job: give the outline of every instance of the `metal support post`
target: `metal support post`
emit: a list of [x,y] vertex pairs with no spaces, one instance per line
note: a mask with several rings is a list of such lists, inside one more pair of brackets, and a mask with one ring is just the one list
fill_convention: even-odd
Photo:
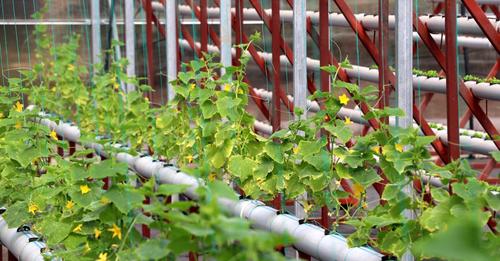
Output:
[[166,39],[167,73],[167,94],[169,102],[174,98],[175,94],[171,81],[175,80],[177,77],[177,62],[178,64],[177,49],[178,45],[177,40],[176,5],[176,0],[167,0],[165,4],[166,24],[165,22]]
[[[135,14],[134,9],[134,0],[125,0],[125,27],[126,49],[126,57],[128,61],[127,69],[126,69],[128,77],[135,77],[135,29],[134,18]],[[134,84],[128,83],[126,87],[127,92],[133,91],[135,88]]]
[[[413,31],[412,24],[412,0],[402,0],[396,2],[396,82],[397,98],[398,107],[404,111],[406,115],[397,118],[397,125],[402,128],[410,128],[413,124],[412,120],[413,110],[413,92],[412,81],[413,77],[412,70],[413,65],[412,58],[412,35]],[[411,183],[403,188],[403,192],[408,196],[413,197],[414,191]],[[402,258],[403,261],[412,261],[414,258],[410,251],[407,251]],[[414,219],[414,213],[410,211],[407,211],[403,214],[410,219]]]
[[[231,49],[232,47],[231,24],[231,0],[220,0],[220,31],[221,53],[221,62],[224,67],[228,67],[232,65],[231,61],[232,61]],[[222,67],[221,74],[225,74],[225,69]]]
[[101,24],[100,17],[100,1],[98,0],[92,0],[91,3],[91,19],[92,41],[92,63],[95,64],[100,63],[101,41],[101,32],[100,28]]
[[457,50],[456,43],[456,21],[457,15],[456,4],[456,0],[449,0],[445,2],[445,12],[446,56],[446,73],[447,79],[446,83],[447,109],[448,155],[450,161],[458,159],[460,155],[459,138],[459,131],[458,100]]

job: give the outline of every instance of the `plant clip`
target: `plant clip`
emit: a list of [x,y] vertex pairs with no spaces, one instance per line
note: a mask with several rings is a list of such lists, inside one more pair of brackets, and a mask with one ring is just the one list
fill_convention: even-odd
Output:
[[174,165],[169,163],[165,163],[164,162],[163,167],[173,167]]
[[324,235],[330,235],[331,231],[329,229],[325,229],[324,231]]
[[244,195],[239,195],[239,200],[247,199],[246,198],[246,196]]
[[142,153],[138,156],[141,158],[143,158],[147,156],[149,155],[146,153]]
[[28,240],[29,243],[38,241],[41,239],[39,237],[35,236],[34,237],[30,237]]
[[17,230],[17,232],[30,231],[30,227],[26,225],[24,225],[20,226]]
[[299,225],[301,225],[307,222],[306,221],[305,219],[299,219],[298,221]]
[[176,173],[180,173],[181,171],[182,170],[178,169],[177,168]]
[[6,209],[4,208],[0,208],[0,214],[1,216],[4,212],[5,214]]
[[277,215],[284,214],[284,211],[282,210],[277,210],[276,213]]

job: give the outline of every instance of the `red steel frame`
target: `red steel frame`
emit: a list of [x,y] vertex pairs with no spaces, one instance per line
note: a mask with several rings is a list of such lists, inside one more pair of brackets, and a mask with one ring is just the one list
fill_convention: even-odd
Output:
[[[427,26],[414,15],[414,27],[425,45],[437,61],[447,79],[447,101],[448,147],[438,139],[432,145],[440,160],[446,163],[459,158],[460,154],[458,127],[464,126],[471,116],[475,116],[491,138],[498,135],[498,131],[479,104],[479,101],[457,76],[456,23],[456,0],[438,4],[434,10],[434,14],[445,10],[446,55],[431,37]],[[280,56],[282,52],[293,66],[293,52],[281,35],[281,22],[279,17],[280,1],[272,1],[273,17],[265,13],[258,0],[248,0],[272,34],[272,75],[269,71],[264,60],[253,45],[249,45],[249,52],[263,74],[273,82],[273,96],[270,112],[261,98],[256,95],[254,89],[250,86],[250,95],[257,106],[266,118],[270,120],[274,131],[279,130],[281,122],[281,101],[293,114],[293,107],[280,84]],[[386,39],[388,35],[388,21],[389,7],[388,0],[379,0],[379,17],[378,48],[375,42],[375,36],[372,40],[363,26],[355,17],[348,4],[343,0],[332,0],[338,7],[359,39],[379,68],[379,100],[375,106],[382,108],[387,105],[395,83],[394,73],[389,69],[387,60],[388,48]],[[319,0],[319,33],[314,29],[309,18],[307,22],[307,31],[319,48],[320,52],[320,66],[339,65],[329,48],[328,0]],[[185,0],[193,9],[196,16],[200,21],[200,48],[196,48],[192,37],[187,30],[181,29],[184,37],[199,57],[207,50],[209,35],[215,45],[220,46],[218,35],[207,23],[207,0],[200,0],[200,7],[195,6],[192,0]],[[500,35],[491,25],[483,11],[489,8],[499,17],[498,7],[489,5],[480,6],[472,0],[461,0],[498,53],[500,49]],[[152,12],[150,0],[143,0],[147,23],[148,69],[149,84],[154,85],[154,70],[152,58],[152,24],[160,25]],[[237,44],[249,42],[248,36],[243,32],[243,0],[235,0],[235,11],[232,15],[232,24]],[[427,93],[419,107],[415,103],[413,117],[425,135],[435,135],[421,114],[433,97],[433,93]],[[489,179],[488,174],[500,165],[491,158],[486,164],[473,166],[483,168],[480,179],[498,183],[497,179]],[[321,91],[330,91],[330,77],[327,72],[320,71]],[[458,93],[463,98],[468,107],[462,118],[458,120]],[[321,222],[324,227],[328,227],[328,210],[323,207]],[[487,76],[492,77],[497,74],[500,66],[500,57]],[[312,75],[308,79],[308,89],[312,94],[316,89]],[[344,69],[339,69],[339,80],[350,81]],[[237,65],[242,53],[238,48],[233,63]],[[347,181],[341,181],[345,191],[352,192]],[[376,130],[379,126],[375,120],[369,120],[370,126]],[[383,190],[383,183],[373,185],[380,194]],[[357,104],[364,113],[367,109],[366,104]],[[164,28],[157,26],[161,33],[165,35]],[[293,0],[287,0],[288,4],[293,8]],[[497,139],[494,144],[500,149],[500,143]],[[273,206],[280,208],[275,199]],[[219,0],[214,0],[215,5],[219,5]],[[366,127],[363,132],[369,131]]]

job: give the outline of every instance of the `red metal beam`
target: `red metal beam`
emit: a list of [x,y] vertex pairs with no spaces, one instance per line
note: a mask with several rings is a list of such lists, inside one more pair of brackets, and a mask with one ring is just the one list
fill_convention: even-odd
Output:
[[[473,114],[485,130],[491,137],[495,137],[499,135],[498,131],[479,104],[479,100],[475,98],[471,91],[467,88],[462,79],[459,82],[459,92],[461,96]],[[446,72],[447,67],[446,64],[446,58],[443,52],[439,48],[435,42],[432,38],[428,29],[422,21],[416,17],[414,12],[414,27],[417,31],[422,41],[427,47],[438,63],[441,68]],[[493,140],[496,146],[500,149],[500,140]]]
[[[388,79],[384,76],[390,73],[386,71],[389,69],[388,62],[389,51],[388,47],[389,35],[389,0],[380,0],[379,3],[379,21],[378,42],[378,47],[380,51],[379,55],[379,59],[381,64],[378,66],[379,78],[378,84],[379,90],[378,96],[379,98],[378,108],[382,109],[389,104],[390,89],[389,84],[390,86]],[[380,119],[387,124],[390,120],[387,118]]]
[[[371,41],[366,31],[362,25],[355,17],[352,11],[349,7],[344,0],[333,0],[337,5],[345,17],[348,22],[350,26],[357,34],[361,42],[367,50],[369,54],[378,66],[380,67],[379,53],[377,48]],[[425,119],[421,115],[416,105],[413,105],[413,118],[417,123],[420,127],[423,133],[427,136],[434,136],[435,134],[430,127]],[[447,162],[446,155],[445,147],[440,140],[436,139],[432,144],[433,147],[439,155],[441,159]],[[387,73],[386,77],[393,86],[395,82],[395,76],[393,72],[387,69],[388,75]]]
[[201,50],[202,52],[207,53],[208,49],[208,26],[207,5],[207,0],[200,0],[200,18],[199,16],[200,23],[200,27],[201,35],[200,33]]
[[[153,13],[151,1],[147,0],[142,1],[146,16],[146,31],[147,59],[147,63],[148,83],[153,89],[155,85],[154,78],[155,74],[154,73],[153,47]],[[149,97],[152,102],[151,97]]]
[[278,131],[281,127],[281,113],[280,109],[281,103],[278,89],[279,90],[281,86],[280,78],[281,76],[281,65],[280,58],[281,52],[280,48],[281,34],[280,7],[280,1],[272,1],[272,32],[272,52],[273,80],[273,93],[271,106],[272,108],[271,119],[271,123],[273,128],[273,132]]
[[457,15],[456,10],[456,0],[447,0],[445,3],[445,13],[446,57],[446,94],[447,116],[447,128],[448,150],[448,158],[450,162],[457,160],[460,156],[458,106],[458,85],[457,62],[456,30],[456,19]]
[[[320,20],[319,29],[319,38],[320,60],[320,67],[327,66],[330,64],[329,54],[330,52],[329,45],[329,23],[328,19],[329,15],[329,7],[328,0],[319,0],[319,22]],[[328,72],[321,70],[320,74],[321,84],[321,90],[324,92],[330,92],[330,76]]]
[[[467,8],[469,12],[476,21],[478,25],[485,35],[490,41],[494,47],[498,54],[500,51],[500,35],[490,22],[481,8],[474,0],[462,0],[463,4]],[[448,3],[449,1],[445,1]]]

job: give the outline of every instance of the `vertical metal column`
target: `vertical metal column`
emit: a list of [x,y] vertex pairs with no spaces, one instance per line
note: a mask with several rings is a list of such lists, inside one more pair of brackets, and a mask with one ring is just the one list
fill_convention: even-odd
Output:
[[[319,0],[319,23],[320,21],[319,30],[319,38],[320,60],[320,66],[328,66],[329,62],[329,18],[328,19],[329,13],[329,7],[328,0]],[[321,91],[325,92],[329,92],[330,88],[330,76],[328,72],[322,70],[320,73],[321,83]]]
[[458,89],[457,60],[456,31],[456,18],[457,14],[456,5],[456,0],[447,0],[445,3],[445,33],[446,37],[445,41],[446,45],[446,85],[447,107],[447,125],[448,147],[448,156],[450,161],[458,159],[460,155],[459,140],[459,128],[458,105]]
[[[412,82],[413,76],[412,72],[413,64],[413,57],[412,50],[413,42],[412,38],[413,30],[412,24],[413,10],[412,11],[413,0],[400,0],[396,2],[396,81],[397,99],[398,107],[402,109],[405,113],[405,116],[396,118],[398,127],[407,128],[412,126],[413,106],[413,89]],[[413,197],[413,188],[411,182],[403,188],[403,192],[410,197]],[[402,261],[412,261],[414,258],[409,250],[402,257]],[[404,214],[407,219],[414,219],[414,213],[410,211],[406,211]]]
[[273,132],[279,131],[281,123],[280,98],[279,92],[280,84],[280,75],[281,77],[280,68],[280,59],[281,51],[280,47],[281,39],[281,31],[280,8],[280,1],[272,1],[272,53],[273,78],[274,82],[273,86],[272,109],[271,124],[272,122]]
[[[155,73],[154,75],[153,46],[153,15],[152,4],[150,0],[143,0],[143,4],[146,18],[146,28],[147,62],[148,84],[154,89],[154,81]],[[148,97],[152,100],[152,97]],[[151,94],[148,95],[151,96]]]
[[[221,52],[221,62],[224,67],[228,67],[232,65],[232,61],[231,50],[232,46],[231,25],[231,0],[220,0],[220,30]],[[221,73],[224,74],[226,69],[222,68]]]
[[[134,1],[130,0],[125,0],[125,26],[126,48],[126,57],[128,61],[127,69],[126,69],[128,77],[135,77],[135,33],[134,14],[135,16],[134,9]],[[134,84],[128,83],[126,87],[127,92],[133,91],[135,88]]]
[[101,25],[100,16],[100,1],[98,0],[92,0],[91,3],[91,15],[92,45],[92,63],[95,64],[100,63],[100,58],[99,60],[101,49],[101,33],[100,29]]
[[294,64],[293,68],[294,90],[294,107],[299,108],[305,111],[306,107],[307,87],[307,39],[306,16],[306,0],[294,0],[293,21],[293,35],[294,39],[293,50]]
[[207,6],[207,0],[200,0],[200,27],[201,35],[200,33],[201,51],[205,54],[208,50],[208,27]]
[[[388,60],[387,58],[389,54],[388,52],[389,30],[389,0],[379,0],[379,28],[378,37],[379,59],[380,63],[378,67],[379,75],[378,88],[379,86],[379,98],[380,100],[378,104],[381,109],[389,105],[389,80],[387,76],[386,78],[388,67]],[[381,120],[386,123],[388,123],[388,117]]]
[[[242,29],[243,31],[243,0],[235,0],[235,28],[234,26],[235,34],[235,44],[238,45],[242,43],[243,34]],[[239,61],[242,55],[242,49],[240,48],[236,48],[236,55],[235,60],[238,66],[240,64]]]
[[165,22],[166,40],[166,47],[167,69],[167,97],[169,101],[174,98],[175,94],[172,84],[170,82],[176,79],[177,75],[177,68],[178,64],[177,50],[178,46],[177,39],[176,7],[176,0],[167,0],[165,4],[166,24]]
[[[305,113],[300,117],[305,119],[306,115],[307,87],[307,42],[306,11],[306,0],[295,0],[293,8],[293,37],[294,41],[293,48],[293,55],[294,59],[293,63],[294,105],[294,109],[300,109]],[[294,204],[295,208],[295,215],[300,218],[305,218],[305,213],[303,208],[296,199]],[[299,199],[307,200],[307,195],[305,192]]]

